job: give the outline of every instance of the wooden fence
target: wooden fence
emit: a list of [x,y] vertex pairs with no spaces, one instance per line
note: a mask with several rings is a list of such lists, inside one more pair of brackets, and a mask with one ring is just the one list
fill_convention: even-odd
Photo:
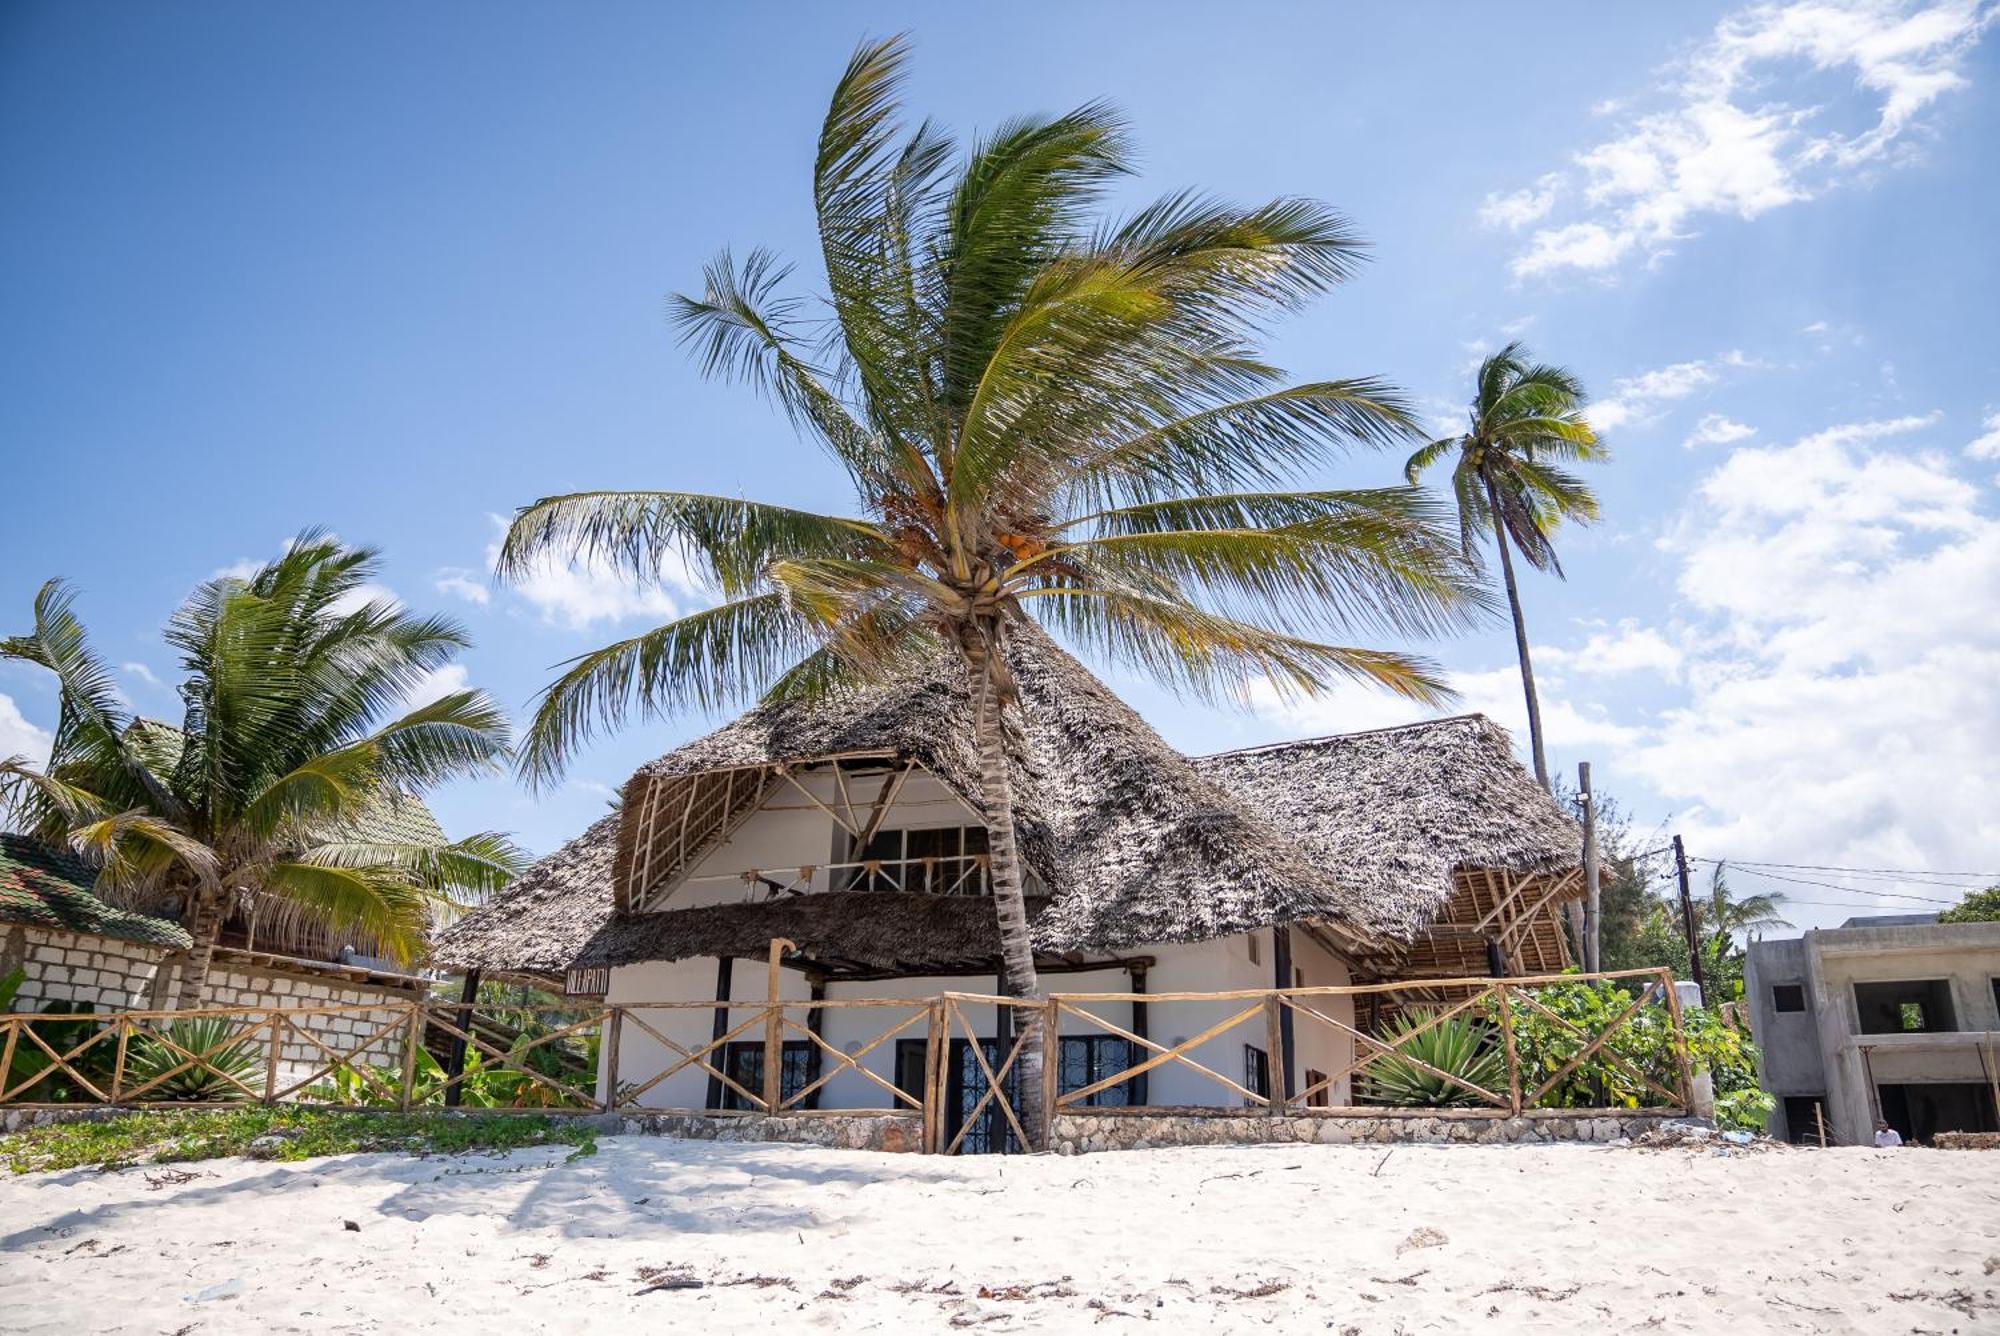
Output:
[[[1366,985],[1175,993],[1063,993],[1032,1001],[952,991],[915,999],[778,999],[775,974],[766,1000],[531,1007],[434,999],[309,1007],[0,1015],[0,1107],[300,1104],[339,1109],[524,1108],[555,1112],[919,1118],[926,1152],[961,1153],[982,1128],[980,1148],[1038,1148],[1063,1114],[1143,1114],[1491,1118],[1535,1114],[1685,1113],[1691,1106],[1692,1074],[1680,1005],[1666,969],[1508,979],[1428,980]],[[1118,1067],[1064,1086],[1061,1047],[1050,1044],[1037,1089],[1020,1080],[1030,1012],[1064,1044],[1099,1035],[1123,1045]],[[1154,1015],[1181,1003],[1221,1016],[1189,1036],[1165,1043],[1105,1013],[1138,1002]],[[1236,1036],[1271,1059],[1262,1081],[1236,1078],[1196,1055]],[[1170,1069],[1189,1073],[1220,1102],[1145,1103],[1146,1082]],[[891,1080],[867,1060],[898,1041],[922,1041],[920,1080]],[[712,1095],[699,1107],[665,1109],[647,1099],[682,1071],[700,1074]],[[1442,1067],[1422,1056],[1450,1025],[1482,1060]],[[837,1045],[823,1035],[827,1012],[868,1016],[865,1037]],[[681,1011],[714,1017],[709,1038],[695,1043],[669,1022]],[[634,1080],[619,1053],[644,1041],[663,1054]],[[1307,1051],[1342,1053],[1345,1061],[1293,1078]],[[848,1107],[822,1108],[834,1079],[850,1073]],[[1415,1083],[1430,1083],[1423,1103],[1383,1101]],[[786,1072],[785,1056],[804,1047],[803,1073]],[[975,1021],[990,1008],[994,1019],[985,1035]]]

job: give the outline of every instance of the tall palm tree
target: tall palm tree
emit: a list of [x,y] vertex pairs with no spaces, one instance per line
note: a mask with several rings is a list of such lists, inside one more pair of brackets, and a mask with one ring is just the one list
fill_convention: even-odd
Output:
[[510,754],[505,716],[483,692],[461,690],[408,710],[406,697],[469,642],[448,618],[420,617],[366,592],[378,555],[309,530],[280,557],[245,578],[221,577],[200,585],[173,615],[164,638],[182,655],[184,716],[178,729],[128,717],[107,667],[90,648],[66,584],[50,580],[37,595],[32,632],[0,641],[0,657],[36,663],[56,676],[61,706],[49,762],[38,770],[19,757],[0,762],[0,784],[18,823],[46,840],[65,842],[98,865],[104,894],[134,908],[176,904],[195,942],[181,977],[178,1006],[199,1006],[219,929],[232,908],[269,909],[307,923],[364,934],[389,955],[405,962],[422,950],[433,916],[454,906],[454,895],[498,889],[524,861],[505,838],[489,832],[451,843],[388,843],[359,834],[378,807],[454,776],[499,768]]
[[[1005,990],[1028,998],[1040,994],[1022,895],[1002,717],[1017,699],[1004,648],[1011,628],[1034,617],[1092,649],[1199,695],[1233,694],[1257,677],[1302,694],[1355,677],[1424,700],[1443,693],[1431,667],[1405,654],[1322,643],[1315,633],[1333,626],[1415,634],[1460,620],[1480,597],[1440,515],[1415,488],[1290,491],[1343,449],[1409,440],[1410,418],[1395,394],[1371,378],[1289,384],[1251,346],[1264,321],[1349,277],[1362,246],[1341,217],[1318,203],[1288,198],[1245,209],[1182,193],[1101,226],[1089,217],[1107,183],[1129,170],[1126,128],[1105,106],[1010,122],[963,152],[927,122],[905,136],[896,99],[907,49],[899,38],[862,46],[841,76],[820,135],[813,187],[832,318],[817,332],[803,299],[780,292],[788,271],[764,250],[711,263],[700,295],[674,298],[674,319],[707,373],[745,380],[774,397],[852,480],[854,512],[839,516],[677,491],[593,492],[543,498],[518,513],[499,555],[503,578],[551,557],[600,560],[645,581],[674,553],[703,573],[725,601],[573,660],[542,697],[522,747],[523,774],[547,782],[594,729],[628,716],[815,694],[947,652],[963,662],[971,695]],[[1038,1017],[1026,1011],[1021,1059],[1025,1088],[1035,1089],[1042,1060]]]
[[1550,535],[1564,518],[1588,523],[1598,516],[1598,501],[1587,485],[1559,465],[1607,458],[1583,413],[1585,395],[1579,380],[1562,367],[1529,364],[1527,350],[1517,341],[1486,358],[1480,367],[1465,433],[1430,442],[1411,456],[1405,474],[1413,484],[1432,466],[1455,455],[1452,481],[1464,554],[1474,561],[1489,530],[1497,547],[1516,640],[1536,776],[1546,789],[1550,784],[1539,704],[1511,550],[1517,550],[1533,568],[1563,575]]

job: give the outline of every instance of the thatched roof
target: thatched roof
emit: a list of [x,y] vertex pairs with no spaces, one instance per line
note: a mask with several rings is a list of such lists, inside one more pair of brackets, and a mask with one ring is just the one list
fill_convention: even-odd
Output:
[[459,918],[434,935],[433,962],[451,968],[478,968],[526,973],[562,973],[612,916],[611,873],[621,815],[613,813],[592,824],[583,834],[531,866],[490,903]]
[[[775,937],[791,938],[804,956],[842,971],[892,974],[977,965],[999,956],[999,937],[991,902],[983,897],[868,891],[844,891],[609,918],[574,961],[580,967],[705,957],[760,958]],[[1046,902],[1030,899],[1031,918]]]
[[1359,895],[1360,912],[1372,930],[1405,943],[1420,935],[1453,894],[1453,870],[1468,866],[1550,874],[1578,861],[1582,832],[1515,759],[1507,733],[1477,714],[1356,733],[1276,744],[1195,758],[1194,768],[1285,831],[1315,862],[1338,869],[1343,885]]
[[[1512,758],[1504,734],[1478,717],[1189,760],[1045,635],[1029,627],[1016,632],[1007,654],[1021,693],[1010,742],[1020,845],[1049,899],[1032,924],[1038,948],[1049,953],[1099,952],[1147,944],[1207,940],[1272,925],[1311,921],[1356,955],[1390,956],[1418,934],[1451,895],[1456,862],[1494,858],[1519,871],[1574,860],[1576,831]],[[616,905],[642,903],[630,890],[669,883],[704,855],[736,811],[761,794],[771,769],[864,755],[912,759],[979,811],[968,693],[958,662],[947,658],[906,679],[813,704],[760,708],[640,769],[626,786],[623,809],[536,866],[497,901],[443,932],[436,955],[443,964],[527,969],[699,954],[689,943],[726,944],[736,932],[799,937],[842,909],[828,892],[727,909],[620,915]],[[681,837],[659,868],[641,833],[649,803]],[[881,892],[836,897],[861,920],[894,938]],[[841,935],[845,959],[867,954],[861,929]],[[954,953],[968,939],[938,928]]]

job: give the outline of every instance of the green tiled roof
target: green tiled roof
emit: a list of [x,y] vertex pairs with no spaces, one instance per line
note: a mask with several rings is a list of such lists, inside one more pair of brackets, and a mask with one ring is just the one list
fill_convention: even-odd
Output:
[[188,934],[174,922],[109,906],[93,892],[93,869],[69,852],[49,847],[22,835],[0,832],[0,920],[59,930],[98,935],[167,947],[186,948],[192,944]]

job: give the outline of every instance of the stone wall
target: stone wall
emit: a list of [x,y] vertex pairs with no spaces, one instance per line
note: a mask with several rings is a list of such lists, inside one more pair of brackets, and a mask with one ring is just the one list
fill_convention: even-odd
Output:
[[922,1118],[915,1113],[845,1116],[726,1116],[664,1113],[622,1117],[617,1131],[627,1135],[662,1135],[690,1139],[738,1142],[781,1142],[846,1149],[912,1153],[922,1148]]
[[1574,1116],[1545,1114],[1517,1117],[1450,1118],[1401,1115],[1346,1117],[1327,1115],[1279,1117],[1248,1113],[1238,1115],[1198,1114],[1120,1115],[1058,1114],[1052,1131],[1056,1150],[1066,1155],[1157,1147],[1286,1143],[1453,1143],[1608,1142],[1637,1136],[1679,1115]]

